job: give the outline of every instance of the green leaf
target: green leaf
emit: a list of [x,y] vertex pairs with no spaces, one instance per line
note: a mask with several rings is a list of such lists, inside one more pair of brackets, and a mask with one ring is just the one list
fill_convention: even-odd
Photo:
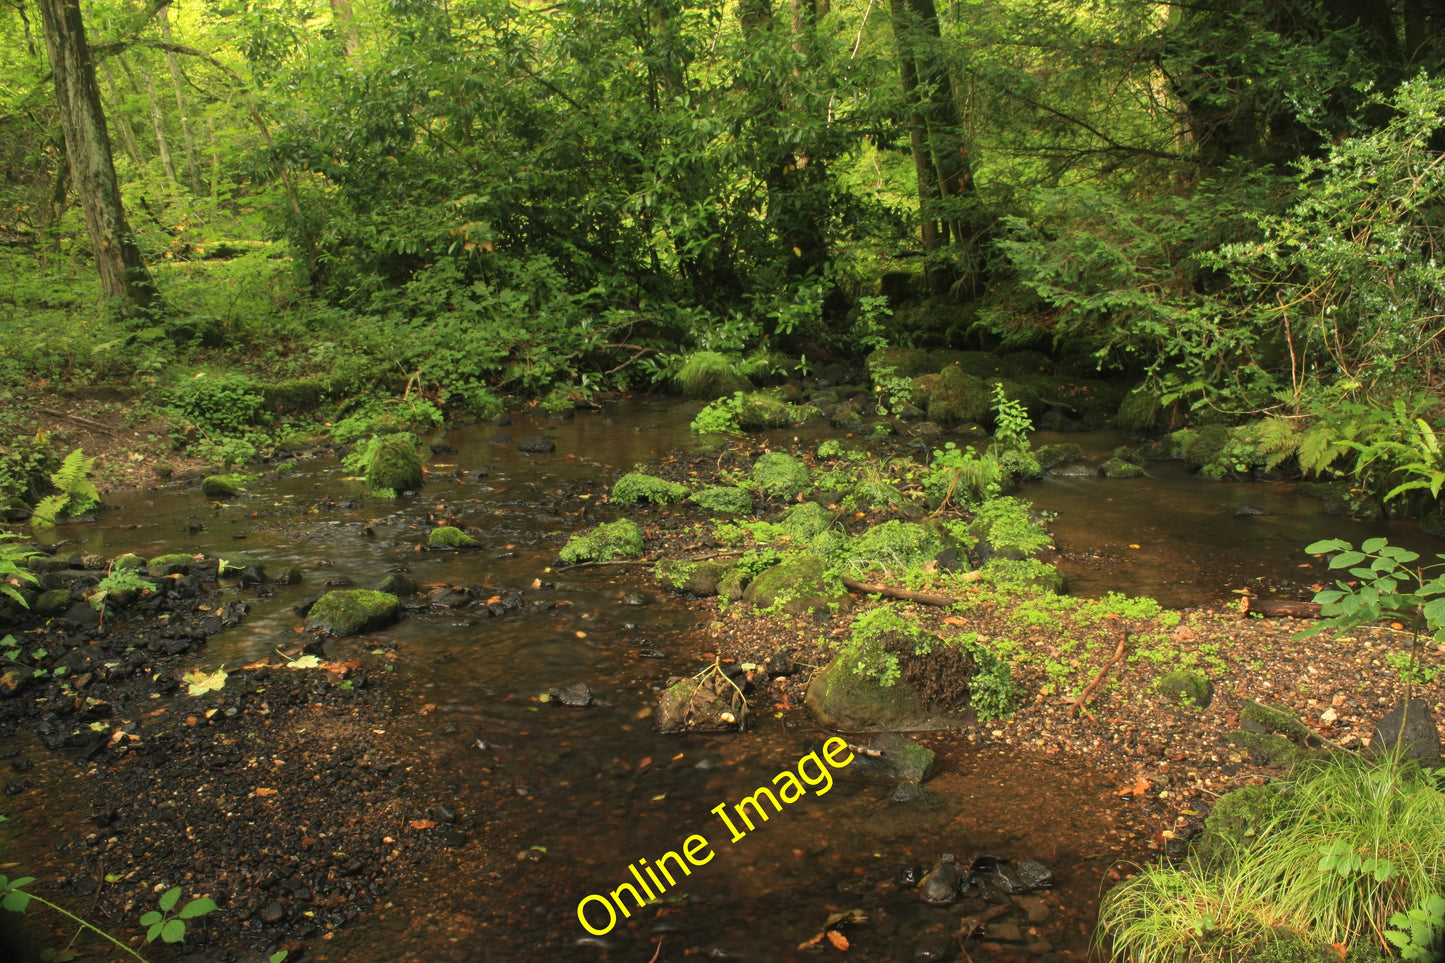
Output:
[[162,911],[168,913],[175,907],[181,895],[181,887],[175,886],[165,892],[159,899],[158,903]]
[[18,890],[12,889],[4,895],[3,899],[0,899],[0,906],[9,911],[24,912],[31,898],[31,894]]
[[1388,540],[1382,537],[1374,537],[1364,541],[1361,546],[1361,550],[1366,553],[1377,553],[1388,544]]
[[161,934],[163,924],[159,922],[150,925],[147,932],[146,941],[148,943],[154,942]]
[[191,900],[183,907],[178,915],[179,919],[191,919],[200,917],[218,909],[218,905],[210,897],[202,897]]
[[158,911],[153,910],[143,914],[139,921],[140,925],[145,926],[149,926],[159,923],[164,919],[163,914]]
[[1350,543],[1338,538],[1317,541],[1307,546],[1305,552],[1312,555],[1319,555],[1346,550],[1350,548]]
[[186,923],[179,919],[171,919],[163,925],[161,933],[162,942],[171,943],[183,942],[186,930]]
[[289,955],[289,950],[282,950],[271,955],[268,959],[268,963],[283,963]]
[[1354,565],[1364,560],[1366,556],[1362,552],[1350,550],[1341,552],[1330,560],[1329,567],[1333,569],[1346,568]]

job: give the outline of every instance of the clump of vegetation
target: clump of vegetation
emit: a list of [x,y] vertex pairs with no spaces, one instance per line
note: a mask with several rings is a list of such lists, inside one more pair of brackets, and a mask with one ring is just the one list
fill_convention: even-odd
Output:
[[679,390],[688,398],[714,398],[750,391],[754,386],[745,372],[743,359],[739,356],[713,351],[699,351],[687,355],[674,377]]
[[703,508],[713,512],[731,514],[751,514],[754,506],[752,497],[747,489],[735,486],[724,486],[707,488],[691,494],[689,500]]
[[767,497],[782,500],[792,499],[806,490],[809,485],[809,476],[807,468],[795,458],[783,452],[768,452],[758,457],[751,470],[750,480]]
[[423,486],[424,474],[415,436],[408,433],[398,433],[389,435],[374,436],[354,454],[354,460],[361,468],[372,495],[379,498],[395,498],[403,491],[413,491]]
[[566,564],[575,564],[588,561],[603,561],[618,558],[634,558],[642,555],[645,545],[641,527],[627,518],[609,523],[602,524],[586,534],[573,536],[559,553],[559,560]]
[[691,492],[686,486],[639,472],[625,474],[614,484],[611,495],[611,501],[623,504],[634,504],[638,502],[645,501],[655,504],[671,504],[687,499]]
[[458,549],[479,548],[481,543],[476,539],[464,533],[461,529],[454,526],[441,526],[430,530],[428,537],[428,545],[433,548]]
[[212,475],[204,478],[201,485],[203,494],[208,497],[224,499],[236,497],[241,494],[250,477],[242,474],[227,474],[225,475]]
[[29,607],[25,599],[11,579],[38,584],[38,577],[24,566],[24,561],[39,554],[24,544],[15,544],[21,537],[13,533],[0,533],[0,594],[10,599],[21,607]]
[[67,455],[59,469],[50,475],[50,481],[57,491],[41,500],[33,510],[31,521],[34,528],[39,529],[51,527],[63,519],[81,516],[95,509],[100,503],[99,494],[90,477],[96,458],[86,458],[80,448]]
[[[1373,763],[1336,753],[1321,764],[1299,767],[1290,777],[1254,791],[1250,832],[1214,848],[1208,861],[1196,855],[1179,867],[1162,864],[1148,867],[1107,894],[1100,911],[1100,938],[1108,943],[1115,959],[1138,963],[1167,963],[1180,959],[1229,961],[1263,952],[1287,930],[1322,951],[1330,944],[1387,948],[1386,942],[1413,941],[1411,912],[1429,909],[1445,870],[1445,795],[1437,781],[1408,760],[1388,759]],[[1434,939],[1428,925],[1417,934]]]
[[692,421],[690,427],[692,432],[700,434],[712,434],[737,433],[742,431],[740,416],[743,392],[736,392],[732,397],[720,398],[704,407]]
[[880,570],[895,574],[919,568],[934,559],[944,547],[944,540],[936,528],[930,525],[893,519],[871,527],[855,540],[848,551],[849,563],[858,571]]
[[1033,557],[1051,545],[1050,537],[1041,520],[1032,514],[1029,504],[1012,497],[1002,497],[989,500],[980,506],[967,526],[967,533],[976,540],[980,556],[991,558],[1024,559]]

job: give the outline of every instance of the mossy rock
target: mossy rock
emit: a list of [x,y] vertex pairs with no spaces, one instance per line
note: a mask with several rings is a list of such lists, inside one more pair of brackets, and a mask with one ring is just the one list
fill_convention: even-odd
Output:
[[1324,744],[1316,733],[1301,721],[1295,713],[1286,707],[1265,705],[1255,701],[1248,701],[1241,708],[1239,715],[1241,728],[1252,733],[1277,733],[1305,746],[1318,747]]
[[854,731],[875,729],[900,730],[922,727],[930,723],[932,713],[914,689],[902,679],[885,688],[873,677],[858,674],[842,657],[837,657],[810,681],[804,702],[819,724],[826,728]]
[[916,569],[935,559],[945,546],[943,538],[933,526],[893,519],[871,527],[854,541],[849,554],[850,558],[855,564],[871,568],[880,568],[895,573]]
[[809,553],[800,553],[787,557],[781,562],[758,575],[745,589],[742,597],[756,609],[777,609],[789,615],[812,614],[822,616],[851,609],[852,600],[838,580],[827,577],[823,560]]
[[167,554],[151,558],[146,566],[146,574],[154,578],[175,575],[184,575],[188,573],[194,560],[189,554]]
[[614,484],[611,495],[611,501],[622,504],[633,504],[644,501],[656,504],[671,504],[687,499],[691,492],[686,486],[642,473],[634,472],[623,476]]
[[767,497],[790,501],[809,487],[809,475],[806,467],[790,455],[780,452],[769,452],[760,456],[751,468],[750,479]]
[[399,492],[420,489],[424,480],[421,459],[413,436],[408,433],[399,433],[390,435],[374,437],[370,442],[363,460],[364,475],[371,493],[377,497],[395,497]]
[[791,414],[791,424],[795,427],[803,428],[818,427],[828,422],[827,417],[821,409],[811,404],[807,404],[793,407]]
[[946,428],[962,424],[987,422],[991,412],[991,398],[988,385],[982,378],[964,373],[958,365],[951,365],[944,368],[925,385],[925,379],[919,379],[918,384],[928,393],[926,411],[929,419]]
[[1128,393],[1121,401],[1114,419],[1116,425],[1127,437],[1138,438],[1158,430],[1163,421],[1163,407],[1159,394],[1151,390],[1143,384]]
[[1053,594],[1062,594],[1065,587],[1065,578],[1053,565],[1032,558],[1022,559],[994,558],[984,564],[979,570],[979,575],[983,581],[998,588],[1014,592],[1027,592]]
[[203,479],[201,485],[203,493],[207,497],[224,499],[236,497],[242,493],[245,485],[249,480],[248,476],[242,474],[211,475]]
[[401,610],[400,600],[393,594],[373,590],[346,589],[329,591],[314,603],[309,611],[306,626],[308,630],[321,630],[338,637],[353,635],[385,627],[397,621]]
[[711,399],[730,396],[737,392],[748,392],[753,390],[754,384],[742,371],[742,360],[740,356],[711,351],[700,351],[687,355],[674,378],[675,383],[683,395],[691,399]]
[[588,561],[602,561],[617,558],[635,558],[643,553],[645,545],[641,528],[633,520],[621,519],[613,522],[601,524],[586,534],[573,536],[559,553],[559,560],[566,564],[575,564]]
[[74,601],[69,591],[64,589],[52,589],[41,592],[31,607],[32,611],[39,616],[46,617],[60,614],[67,610]]
[[260,392],[268,409],[279,412],[298,412],[314,410],[328,394],[328,385],[322,381],[314,379],[294,379],[275,382],[261,382],[254,386]]
[[747,393],[738,398],[738,421],[741,428],[746,431],[757,431],[785,427],[791,423],[791,413],[788,404],[770,395],[762,393]]
[[876,350],[868,355],[865,362],[868,372],[876,380],[883,375],[911,378],[938,371],[942,365],[936,353],[922,349],[893,346],[886,346]]
[[850,405],[846,405],[839,408],[829,420],[833,427],[846,431],[854,431],[860,429],[864,423],[862,415]]
[[416,594],[420,588],[417,582],[405,573],[390,573],[375,586],[375,590],[393,595],[399,598]]
[[689,495],[690,501],[711,512],[730,514],[752,514],[754,506],[751,493],[744,488],[733,486],[710,487]]
[[1256,844],[1273,818],[1274,809],[1279,796],[1279,787],[1274,784],[1261,785],[1247,785],[1226,794],[1219,799],[1206,819],[1203,830],[1194,842],[1193,852],[1205,865],[1214,868],[1223,868],[1237,855],[1246,851]]
[[904,497],[898,489],[887,483],[866,481],[855,486],[842,502],[845,508],[852,510],[876,511],[890,509],[904,504]]
[[133,554],[127,554],[121,555],[112,560],[111,566],[113,571],[132,571],[141,569],[145,567],[147,563],[143,557]]
[[836,520],[833,514],[817,502],[808,501],[799,504],[784,512],[780,523],[788,535],[799,542],[805,542],[832,526]]
[[459,528],[452,526],[441,526],[430,531],[428,539],[428,546],[435,549],[468,549],[479,548],[481,544],[478,540],[466,534]]
[[1204,674],[1193,670],[1181,669],[1166,674],[1159,679],[1157,686],[1160,692],[1171,702],[1187,702],[1199,709],[1207,708],[1211,704],[1213,695],[1213,686],[1211,680]]
[[1075,443],[1061,443],[1063,444],[1042,445],[1032,451],[1042,471],[1048,471],[1062,465],[1084,461],[1086,457],[1082,447]]
[[[1230,428],[1220,424],[1213,424],[1195,428],[1185,429],[1174,434],[1183,450],[1184,461],[1190,470],[1198,472],[1218,461],[1231,437]],[[1180,439],[1184,431],[1189,433]]]
[[1146,473],[1142,466],[1118,457],[1110,457],[1100,467],[1098,472],[1108,479],[1123,479],[1143,477]]
[[[663,560],[656,566],[655,575],[659,583],[665,588],[676,593],[701,597],[715,596],[719,594],[719,587],[729,573],[736,567],[734,562],[727,560],[704,560],[696,561],[674,560]],[[742,592],[740,583],[737,592]]]

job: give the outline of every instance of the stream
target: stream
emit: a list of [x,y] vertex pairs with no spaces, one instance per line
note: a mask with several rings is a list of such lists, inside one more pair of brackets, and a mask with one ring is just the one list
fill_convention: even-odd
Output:
[[[942,801],[932,808],[891,804],[892,784],[869,780],[859,766],[842,770],[826,794],[809,793],[733,843],[712,809],[751,794],[829,738],[803,712],[762,714],[744,735],[661,735],[650,718],[668,676],[691,675],[704,665],[715,607],[668,597],[627,567],[549,571],[563,535],[614,516],[586,491],[677,450],[706,451],[668,401],[649,398],[554,422],[519,415],[510,427],[468,426],[444,436],[457,453],[432,456],[425,493],[393,504],[362,499],[362,485],[329,460],[308,461],[232,504],[210,502],[191,489],[116,493],[99,523],[59,530],[86,554],[197,552],[300,569],[306,581],[254,600],[244,622],[212,638],[197,666],[243,665],[296,641],[293,606],[335,578],[366,588],[400,567],[422,584],[469,583],[557,602],[492,617],[474,612],[408,617],[379,636],[398,653],[386,685],[399,709],[383,735],[446,789],[436,802],[465,815],[469,838],[428,874],[402,878],[384,901],[351,926],[311,942],[305,959],[323,961],[649,960],[660,936],[663,959],[813,959],[820,951],[801,949],[834,913],[861,908],[870,920],[850,928],[852,960],[907,960],[924,935],[957,931],[961,910],[928,906],[892,883],[902,867],[981,853],[1042,861],[1056,876],[1040,919],[1016,950],[1041,962],[1086,956],[1098,892],[1114,858],[1149,859],[1138,840],[1139,811],[1116,795],[1117,776],[1064,758],[935,732],[919,737],[939,754],[940,771],[927,785]],[[1270,484],[1223,484],[1192,477],[1178,464],[1151,463],[1143,480],[1047,479],[1019,493],[1048,514],[1071,592],[1145,594],[1175,608],[1225,600],[1237,589],[1293,584],[1305,544],[1322,537],[1362,538],[1381,533],[1417,549],[1439,550],[1410,524],[1360,523],[1324,516],[1321,504]],[[628,866],[677,850],[695,833],[707,839],[716,855],[650,906],[598,937],[578,926],[578,901],[634,881]],[[454,515],[484,543],[480,552],[416,552],[437,510]],[[576,710],[537,700],[550,686],[589,685],[595,704]],[[1104,458],[1121,440],[1099,434],[1036,437],[1036,443],[1071,441]],[[523,455],[515,441],[541,433],[556,440],[556,454]],[[771,433],[777,447],[812,446],[830,431]],[[22,858],[45,840],[17,838],[0,825],[0,839]],[[61,835],[67,821],[51,795],[49,824]],[[49,785],[41,772],[54,754],[36,751],[38,785]],[[1272,514],[1234,517],[1242,503]],[[40,804],[35,792],[10,807]]]

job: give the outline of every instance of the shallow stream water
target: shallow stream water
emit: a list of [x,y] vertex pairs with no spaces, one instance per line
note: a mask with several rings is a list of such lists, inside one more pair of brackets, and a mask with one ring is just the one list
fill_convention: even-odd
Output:
[[[1117,776],[1051,756],[940,733],[922,735],[943,763],[929,787],[943,802],[931,810],[892,805],[892,786],[844,769],[826,795],[808,794],[734,843],[711,809],[751,794],[828,738],[800,713],[761,716],[744,735],[661,736],[650,718],[661,684],[705,665],[707,613],[667,598],[627,567],[549,572],[563,535],[612,516],[596,499],[580,497],[578,481],[603,481],[699,443],[666,402],[645,400],[559,422],[467,427],[444,438],[459,454],[435,456],[424,495],[394,504],[361,501],[361,486],[328,461],[310,462],[230,506],[183,491],[119,493],[99,524],[61,530],[84,553],[206,551],[229,559],[298,567],[307,581],[257,600],[243,624],[211,639],[203,665],[246,663],[296,641],[293,605],[332,577],[367,587],[399,567],[423,584],[474,583],[558,602],[548,611],[407,618],[380,636],[398,652],[389,685],[401,710],[382,738],[410,743],[408,753],[447,788],[438,802],[462,813],[471,838],[432,876],[402,881],[387,903],[332,939],[315,942],[307,958],[338,961],[451,960],[648,960],[661,936],[664,958],[786,960],[815,957],[801,948],[834,912],[864,907],[871,920],[850,929],[853,960],[904,960],[921,934],[957,930],[958,914],[888,890],[900,867],[981,852],[1044,861],[1057,875],[1035,942],[1081,959],[1103,876],[1115,856],[1143,857],[1130,823],[1139,815],[1115,794]],[[1175,607],[1222,600],[1236,589],[1296,581],[1305,543],[1333,535],[1355,540],[1385,531],[1398,541],[1430,547],[1416,532],[1326,518],[1319,504],[1270,485],[1208,483],[1173,465],[1151,464],[1148,479],[1047,480],[1020,493],[1048,513],[1072,592],[1149,594]],[[584,932],[575,914],[579,900],[633,882],[628,865],[678,850],[691,834],[704,835],[717,855],[650,906],[599,938]],[[437,509],[478,530],[483,550],[464,554],[416,553]],[[590,685],[597,704],[576,710],[536,701],[549,688],[578,682]],[[556,454],[522,455],[514,440],[535,433],[554,437]],[[1077,441],[1105,456],[1119,439],[1104,434],[1037,439]],[[645,607],[621,604],[631,590],[651,597]],[[1240,503],[1274,514],[1235,518]],[[790,448],[797,433],[778,432],[773,441]]]

